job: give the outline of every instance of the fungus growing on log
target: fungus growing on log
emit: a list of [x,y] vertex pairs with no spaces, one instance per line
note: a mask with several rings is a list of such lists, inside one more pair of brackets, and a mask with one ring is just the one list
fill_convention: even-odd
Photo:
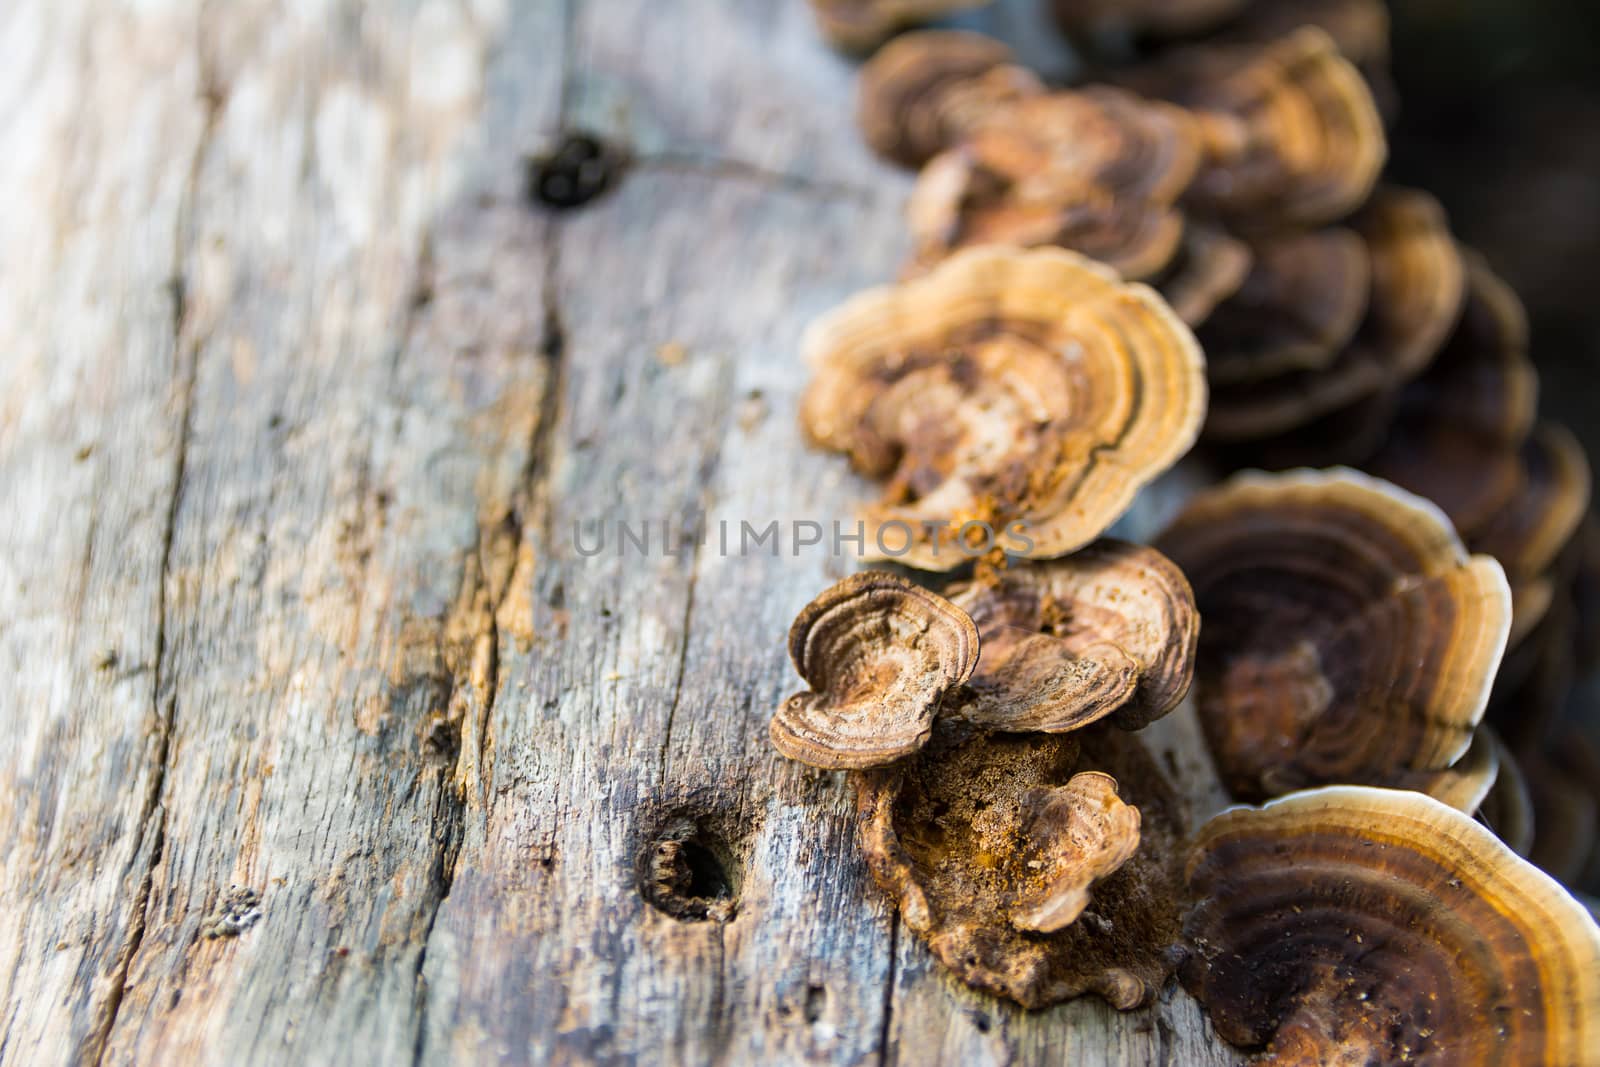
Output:
[[[1105,538],[1062,560],[1008,569],[949,591],[953,602],[972,615],[984,643],[974,687],[988,677],[1003,677],[1007,671],[999,655],[991,668],[991,655],[1021,635],[1071,656],[1126,669],[1129,685],[1117,704],[1095,710],[1125,729],[1139,729],[1170,711],[1189,692],[1200,625],[1190,584],[1172,562],[1151,548]],[[1000,729],[1048,729],[1052,726],[990,718],[979,722]],[[1055,728],[1071,729],[1093,719],[1078,717]]]
[[1382,189],[1352,223],[1365,242],[1371,265],[1371,293],[1365,317],[1352,339],[1323,364],[1268,376],[1252,376],[1230,383],[1216,382],[1205,432],[1217,441],[1252,441],[1294,431],[1321,417],[1401,387],[1427,367],[1448,334],[1459,313],[1465,285],[1463,263],[1442,211],[1432,198],[1413,190]]
[[1325,33],[1314,27],[1304,27],[1265,45],[1198,45],[1173,51],[1139,67],[1119,74],[1118,80],[1144,95],[1168,99],[1192,111],[1201,126],[1204,147],[1202,166],[1185,200],[1243,229],[1322,225],[1349,214],[1368,199],[1388,152],[1382,124],[1366,82]]
[[1099,725],[1069,734],[993,734],[956,722],[943,722],[926,749],[900,763],[858,777],[862,845],[874,880],[896,902],[904,919],[949,970],[967,984],[1035,1009],[1092,991],[1124,1011],[1145,1003],[1163,985],[1174,964],[1169,948],[1178,935],[1174,854],[1182,832],[1176,798],[1135,735]]
[[1183,928],[1193,950],[1181,969],[1183,984],[1204,1004],[1219,1035],[1238,1047],[1263,1050],[1274,1063],[1573,1064],[1591,1062],[1600,1046],[1600,930],[1582,905],[1471,819],[1426,795],[1404,791],[1338,785],[1283,797],[1260,808],[1225,811],[1201,829],[1187,865],[1188,886],[1198,901]]
[[1227,788],[1240,799],[1259,799],[1317,783],[1346,782],[1387,784],[1400,774],[1446,769],[1465,753],[1483,713],[1512,620],[1510,592],[1501,566],[1487,556],[1470,557],[1442,514],[1432,505],[1383,482],[1349,471],[1244,474],[1195,497],[1156,543],[1188,576],[1203,620],[1196,669],[1197,706],[1202,726]]
[[1486,524],[1515,496],[1521,476],[1517,448],[1531,429],[1535,414],[1537,378],[1527,354],[1527,322],[1521,303],[1507,285],[1496,276],[1480,256],[1463,249],[1466,272],[1466,296],[1458,323],[1426,372],[1403,388],[1397,398],[1395,419],[1377,453],[1364,465],[1372,472],[1437,503],[1466,537]]
[[1205,322],[1217,308],[1240,290],[1248,278],[1253,260],[1253,254],[1248,244],[1231,236],[1223,229],[1214,225],[1191,222],[1185,226],[1183,237],[1175,256],[1152,282],[1181,320],[1193,327]]
[[857,123],[867,143],[884,159],[906,166],[916,167],[959,141],[964,134],[1008,104],[1046,92],[1042,82],[1030,71],[1014,63],[1011,50],[995,39],[980,34],[956,31],[921,31],[890,41],[863,66],[858,87]]
[[813,13],[824,36],[835,47],[850,51],[866,51],[874,48],[899,29],[927,22],[960,10],[984,6],[992,0],[810,0]]
[[930,266],[960,248],[986,244],[1066,247],[1107,263],[1129,279],[1149,278],[1166,266],[1178,251],[1184,224],[1175,202],[1191,181],[1199,161],[1198,131],[1181,109],[1110,87],[1099,86],[1024,99],[992,113],[987,120],[975,124],[955,147],[933,158],[922,172],[908,202],[907,212],[918,266]]
[[950,570],[973,556],[955,543],[963,525],[1005,540],[1016,531],[1015,555],[1054,558],[1088,544],[1127,509],[1137,491],[1189,449],[1205,414],[1204,362],[1193,336],[1151,289],[1122,283],[1110,269],[1065,250],[988,247],[964,251],[922,278],[862,293],[811,326],[803,346],[815,375],[801,403],[801,423],[814,444],[848,454],[859,472],[887,482],[882,500],[865,512],[868,554],[931,570]]
[[1503,748],[1487,724],[1480,724],[1475,731],[1467,751],[1450,766],[1438,770],[1400,772],[1383,784],[1387,787],[1405,788],[1424,793],[1467,815],[1475,814],[1493,789],[1501,767]]
[[1196,332],[1207,355],[1209,377],[1214,387],[1234,386],[1267,379],[1291,371],[1314,371],[1327,367],[1354,335],[1366,311],[1371,287],[1370,261],[1364,241],[1351,229],[1334,227],[1257,239],[1251,243],[1252,266],[1239,290],[1217,307]]
[[797,671],[813,689],[790,697],[780,707],[770,723],[770,738],[783,755],[822,768],[863,768],[887,763],[918,750],[927,741],[937,707],[946,693],[970,679],[979,657],[979,636],[970,618],[947,600],[895,576],[877,571],[849,576],[822,593],[799,613],[789,632],[789,653]]

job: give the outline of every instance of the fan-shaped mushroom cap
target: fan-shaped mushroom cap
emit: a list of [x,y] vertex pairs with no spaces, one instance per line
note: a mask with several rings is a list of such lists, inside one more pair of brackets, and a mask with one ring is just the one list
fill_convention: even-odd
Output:
[[791,696],[778,710],[770,724],[770,738],[783,755],[822,768],[861,768],[885,764],[917,750],[927,741],[938,704],[946,692],[968,681],[979,659],[979,636],[970,618],[947,600],[895,576],[880,572],[865,572],[848,577],[823,592],[800,612],[789,630],[789,650],[794,666],[813,690]]
[[1039,850],[1039,858],[1028,862],[1028,867],[1040,871],[1041,881],[1026,885],[1017,898],[1010,918],[1019,929],[1050,933],[1075,923],[1090,902],[1090,886],[1120,868],[1138,850],[1140,817],[1138,809],[1121,802],[1114,777],[1096,770],[1075,774],[1066,785],[1042,789],[1023,795],[1023,803],[1032,811],[1023,831],[1030,843]]
[[1258,239],[1252,243],[1252,267],[1238,293],[1218,306],[1196,333],[1207,354],[1209,379],[1217,386],[1254,382],[1294,370],[1310,371],[1326,367],[1352,338],[1367,309],[1371,285],[1371,268],[1366,245],[1354,231],[1340,227]]
[[1253,255],[1249,245],[1216,226],[1192,223],[1186,225],[1176,258],[1169,263],[1155,283],[1164,298],[1183,321],[1193,327],[1205,322],[1217,308],[1240,290],[1250,273]]
[[1105,262],[1129,278],[1147,278],[1162,269],[1175,256],[1182,233],[1182,218],[1173,205],[1196,171],[1199,149],[1196,128],[1180,109],[1103,85],[1025,99],[997,111],[973,127],[958,145],[930,161],[914,188],[906,208],[920,266],[931,265],[958,248],[984,244],[1047,245],[1070,248]]
[[941,722],[930,744],[913,758],[858,778],[862,845],[874,880],[896,902],[907,924],[960,980],[1033,1009],[1093,991],[1123,1010],[1139,1006],[1158,990],[1172,970],[1169,948],[1178,934],[1173,862],[1182,827],[1177,800],[1135,735],[1097,725],[1071,734],[990,734],[959,723]]
[[1550,878],[1516,856],[1481,825],[1434,799],[1408,791],[1341,786],[1295,794],[1256,808],[1227,811],[1201,829],[1187,867],[1189,886],[1199,901],[1185,921],[1185,933],[1195,949],[1180,971],[1185,985],[1205,1005],[1220,1036],[1243,1048],[1265,1047],[1273,1063],[1591,1064],[1600,1046],[1600,931],[1587,911]]
[[858,93],[858,124],[868,144],[883,158],[908,166],[919,166],[940,151],[955,144],[970,128],[989,118],[992,112],[1027,97],[1046,92],[1036,75],[1014,63],[1011,50],[1001,42],[981,34],[958,31],[922,31],[901,36],[885,45],[862,67]]
[[1220,441],[1254,440],[1290,432],[1336,410],[1401,386],[1427,368],[1459,315],[1465,282],[1462,261],[1441,208],[1431,197],[1413,190],[1380,189],[1354,223],[1371,255],[1372,287],[1367,314],[1355,337],[1324,367],[1279,374],[1270,378],[1214,388],[1206,435]]
[[1464,252],[1467,284],[1465,303],[1455,329],[1426,372],[1402,389],[1397,399],[1397,416],[1379,450],[1364,465],[1374,473],[1438,503],[1460,531],[1469,532],[1484,525],[1513,498],[1521,475],[1516,448],[1531,428],[1536,406],[1537,377],[1527,355],[1527,322],[1520,301],[1476,253]]
[[1591,474],[1585,452],[1570,431],[1558,424],[1546,422],[1536,427],[1520,448],[1521,477],[1512,499],[1487,522],[1469,533],[1474,547],[1501,560],[1508,573],[1517,578],[1538,576],[1548,569],[1577,532],[1589,505]]
[[851,51],[866,51],[875,47],[899,29],[933,20],[960,10],[985,6],[993,0],[809,0],[822,34],[836,47]]
[[[952,601],[972,615],[984,642],[977,678],[1005,674],[1003,665],[990,666],[992,650],[1004,648],[1005,634],[1025,634],[1072,657],[1120,666],[1127,663],[1130,685],[1118,704],[1097,710],[1125,729],[1139,729],[1167,713],[1184,698],[1192,680],[1199,622],[1192,591],[1178,567],[1152,548],[1103,538],[1065,559],[1011,568],[951,590]],[[1000,729],[1049,729],[1039,724],[1025,725],[991,717],[982,723]],[[1064,727],[1071,729],[1093,720],[1079,716]]]
[[1392,780],[1380,783],[1385,787],[1404,788],[1424,793],[1468,815],[1475,814],[1494,786],[1501,765],[1502,747],[1487,725],[1480,723],[1465,754],[1448,767],[1429,771],[1400,771]]
[[1014,731],[1068,732],[1104,717],[1127,703],[1138,687],[1139,664],[1117,645],[1104,643],[1075,648],[1047,635],[1012,628],[991,631],[984,641],[978,670],[969,686],[951,695],[944,704],[945,713],[981,726]]
[[1482,715],[1510,627],[1510,592],[1499,564],[1487,557],[1470,557],[1437,507],[1387,484],[1349,470],[1242,475],[1195,497],[1156,543],[1188,575],[1203,620],[1196,669],[1197,708],[1225,784],[1240,798],[1257,799],[1315,783],[1386,782],[1402,771],[1440,770],[1462,756]]
[[925,524],[983,522],[999,537],[1019,523],[1033,547],[1016,554],[1043,559],[1067,553],[1093,540],[1127,508],[1137,490],[1189,449],[1205,412],[1204,362],[1193,336],[1150,289],[1121,283],[1109,269],[1062,249],[1021,250],[999,247],[965,251],[922,278],[864,293],[812,325],[803,347],[816,375],[802,402],[801,421],[814,443],[849,454],[860,471],[891,480],[882,502],[867,512],[868,548],[922,569],[949,570],[970,557],[955,549],[951,536]]
[[1243,228],[1320,225],[1347,215],[1369,197],[1387,154],[1385,134],[1367,83],[1323,31],[1307,25],[1267,45],[1199,46],[1177,50],[1121,77],[1136,91],[1172,100],[1198,113],[1208,151],[1187,199]]
[[1145,31],[1160,35],[1183,35],[1202,31],[1221,24],[1245,7],[1249,0],[1051,0],[1051,10],[1058,24],[1070,34],[1085,30],[1112,29],[1127,31]]

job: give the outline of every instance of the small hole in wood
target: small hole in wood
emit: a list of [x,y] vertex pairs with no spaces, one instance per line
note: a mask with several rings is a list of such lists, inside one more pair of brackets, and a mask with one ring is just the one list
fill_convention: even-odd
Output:
[[592,134],[579,131],[568,131],[549,150],[529,160],[529,197],[535,204],[551,210],[568,210],[583,206],[609,190],[621,176],[626,164],[625,153]]
[[715,820],[679,814],[665,821],[660,830],[650,837],[641,860],[641,891],[646,901],[657,909],[681,921],[730,921],[737,910],[740,876],[739,861],[726,835],[715,826]]

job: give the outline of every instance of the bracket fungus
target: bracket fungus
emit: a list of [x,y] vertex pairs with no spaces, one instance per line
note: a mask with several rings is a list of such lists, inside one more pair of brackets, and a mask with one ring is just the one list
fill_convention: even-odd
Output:
[[1239,1047],[1265,1050],[1265,1060],[1276,1063],[1592,1064],[1600,1047],[1600,928],[1582,905],[1471,819],[1426,795],[1405,791],[1336,785],[1283,797],[1261,808],[1228,810],[1201,828],[1187,866],[1188,885],[1198,902],[1185,920],[1184,933],[1193,947],[1180,972],[1184,985],[1204,1004],[1220,1036]]
[[918,267],[930,266],[959,248],[988,244],[1066,247],[1103,261],[1130,279],[1150,278],[1167,265],[1179,251],[1184,221],[1175,203],[1194,177],[1199,161],[1198,129],[1181,109],[1106,85],[1021,99],[975,124],[958,144],[930,160],[919,177],[906,208]]
[[1176,798],[1135,735],[1098,725],[1069,734],[993,734],[958,722],[945,722],[924,750],[895,766],[866,773],[857,780],[862,844],[874,880],[895,901],[908,925],[958,979],[1033,1009],[1092,991],[1123,1011],[1144,1004],[1164,983],[1175,962],[1169,949],[1178,934],[1174,857],[1181,830]]
[[1368,199],[1388,153],[1383,126],[1367,83],[1326,33],[1308,25],[1267,44],[1234,45],[1206,44],[1177,49],[1118,75],[1118,80],[1145,95],[1168,99],[1190,110],[1200,125],[1205,148],[1201,168],[1185,200],[1243,228],[1323,225],[1347,215]]
[[852,51],[868,51],[902,28],[927,22],[964,9],[986,6],[991,0],[810,0],[812,11],[825,38],[837,48]]
[[1009,569],[950,590],[951,600],[973,617],[984,644],[973,686],[989,678],[1004,679],[1018,658],[1013,648],[1039,642],[1056,654],[1094,664],[1098,676],[1128,680],[1117,701],[1093,704],[1041,701],[1038,686],[1025,687],[1029,697],[969,718],[996,729],[1073,729],[1104,716],[1123,729],[1139,729],[1167,713],[1184,698],[1192,681],[1200,621],[1188,581],[1170,560],[1148,547],[1103,538],[1065,559]]
[[1470,556],[1437,507],[1381,481],[1346,470],[1241,475],[1196,496],[1155,543],[1188,575],[1204,624],[1197,649],[1196,688],[1200,722],[1227,787],[1239,799],[1259,799],[1310,785],[1340,782],[1386,784],[1396,775],[1445,769],[1463,755],[1483,714],[1511,625],[1511,593],[1500,565],[1488,556]]
[[1441,208],[1431,197],[1417,191],[1388,188],[1379,191],[1352,223],[1366,245],[1371,267],[1371,292],[1365,316],[1352,338],[1324,362],[1272,375],[1243,375],[1232,384],[1215,380],[1206,433],[1217,441],[1251,441],[1288,433],[1349,406],[1364,404],[1404,385],[1427,367],[1449,334],[1459,314],[1465,289],[1465,268]]
[[963,135],[1006,105],[1046,92],[1037,75],[1015,63],[1010,49],[998,40],[973,32],[929,30],[908,34],[889,42],[862,67],[858,88],[857,123],[867,143],[884,159],[914,168],[959,141]]
[[1459,322],[1425,373],[1400,390],[1395,418],[1380,449],[1364,464],[1374,473],[1438,503],[1465,536],[1484,525],[1514,497],[1520,477],[1516,448],[1532,429],[1536,406],[1537,378],[1527,354],[1528,326],[1521,302],[1476,253],[1463,250],[1467,292]]
[[960,253],[924,277],[862,293],[812,325],[803,346],[815,374],[801,404],[801,423],[814,444],[847,454],[861,473],[888,481],[881,501],[866,511],[868,554],[929,570],[950,570],[971,557],[951,543],[963,526],[983,527],[993,538],[1017,529],[1027,538],[1017,555],[1052,559],[1089,543],[1125,511],[1139,489],[1190,449],[1206,410],[1203,358],[1193,336],[1152,290],[1122,283],[1110,269],[1063,249],[984,247]]
[[969,680],[979,659],[979,637],[970,617],[943,598],[886,572],[863,572],[840,581],[804,607],[789,631],[789,653],[798,672],[812,688],[783,702],[770,723],[770,740],[785,756],[822,768],[864,768],[888,763],[919,749],[928,739],[936,710],[945,693]]
[[1221,303],[1196,331],[1207,356],[1209,377],[1214,386],[1230,386],[1266,379],[1291,371],[1313,371],[1326,367],[1354,335],[1367,309],[1371,279],[1370,261],[1365,244],[1355,232],[1339,226],[1262,238],[1251,241],[1252,266],[1236,294]]
[[1253,253],[1249,245],[1217,226],[1191,222],[1185,226],[1182,240],[1175,256],[1152,282],[1180,318],[1192,327],[1205,322],[1219,306],[1240,291],[1248,279],[1253,261]]

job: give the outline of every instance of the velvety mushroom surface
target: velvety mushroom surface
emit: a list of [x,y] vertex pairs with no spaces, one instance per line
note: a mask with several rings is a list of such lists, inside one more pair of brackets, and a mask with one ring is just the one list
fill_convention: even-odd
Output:
[[858,471],[886,482],[882,501],[865,512],[868,554],[931,570],[948,570],[973,557],[954,540],[969,523],[968,535],[1003,539],[1005,549],[1030,558],[1055,558],[1089,543],[1127,509],[1137,490],[1190,449],[1206,410],[1203,358],[1193,336],[1152,290],[1121,282],[1111,270],[1065,250],[986,247],[963,251],[923,278],[862,293],[811,326],[803,346],[815,376],[801,403],[801,423],[814,444],[848,454]]
[[1442,514],[1431,504],[1375,479],[1346,470],[1241,475],[1196,496],[1156,543],[1189,577],[1203,621],[1197,654],[1196,687],[1199,718],[1227,788],[1240,799],[1258,799],[1309,785],[1337,782],[1386,783],[1401,773],[1443,770],[1465,753],[1483,713],[1510,627],[1512,599],[1501,566],[1487,556],[1470,557]]
[[979,657],[979,636],[970,618],[947,600],[895,576],[880,572],[865,572],[848,577],[822,593],[802,610],[789,629],[789,652],[797,671],[813,689],[788,698],[770,721],[770,737],[777,749],[788,757],[822,768],[863,768],[888,763],[920,748],[928,739],[937,707],[946,693],[970,679]]
[[[951,600],[972,615],[984,643],[973,686],[1008,677],[1018,659],[1013,646],[1041,644],[1074,661],[1088,661],[1101,676],[1129,679],[1116,704],[1058,703],[1038,698],[1044,688],[1036,684],[1017,687],[1033,694],[1032,699],[970,710],[969,718],[997,729],[1073,729],[1106,715],[1124,729],[1138,729],[1171,711],[1189,691],[1201,622],[1188,581],[1173,563],[1155,549],[1104,538],[1064,559],[1011,568],[950,590]],[[1011,710],[1026,707],[1027,719]]]
[[1516,856],[1481,825],[1433,798],[1409,791],[1340,786],[1297,793],[1259,808],[1229,810],[1201,828],[1187,865],[1188,887],[1198,902],[1183,925],[1193,950],[1180,971],[1185,986],[1205,1005],[1220,1036],[1239,1047],[1265,1050],[1264,1063],[1593,1064],[1600,1053],[1600,932],[1587,910],[1542,872]]
[[1011,103],[1046,92],[1035,74],[1015,64],[1009,47],[983,34],[954,31],[925,31],[908,34],[889,42],[863,66],[859,81],[857,123],[868,144],[883,158],[907,166],[920,166],[931,157],[959,141],[962,135]]
[[943,722],[925,750],[895,766],[869,772],[858,779],[862,845],[874,880],[897,903],[907,924],[961,981],[1034,1009],[1092,991],[1124,1011],[1144,1003],[1160,989],[1175,963],[1169,948],[1179,935],[1175,863],[1181,823],[1177,800],[1135,735],[1098,725],[1070,734],[1001,734]]
[[927,22],[960,10],[984,6],[993,0],[809,0],[820,29],[829,42],[836,47],[851,51],[865,51],[873,48],[901,28]]

